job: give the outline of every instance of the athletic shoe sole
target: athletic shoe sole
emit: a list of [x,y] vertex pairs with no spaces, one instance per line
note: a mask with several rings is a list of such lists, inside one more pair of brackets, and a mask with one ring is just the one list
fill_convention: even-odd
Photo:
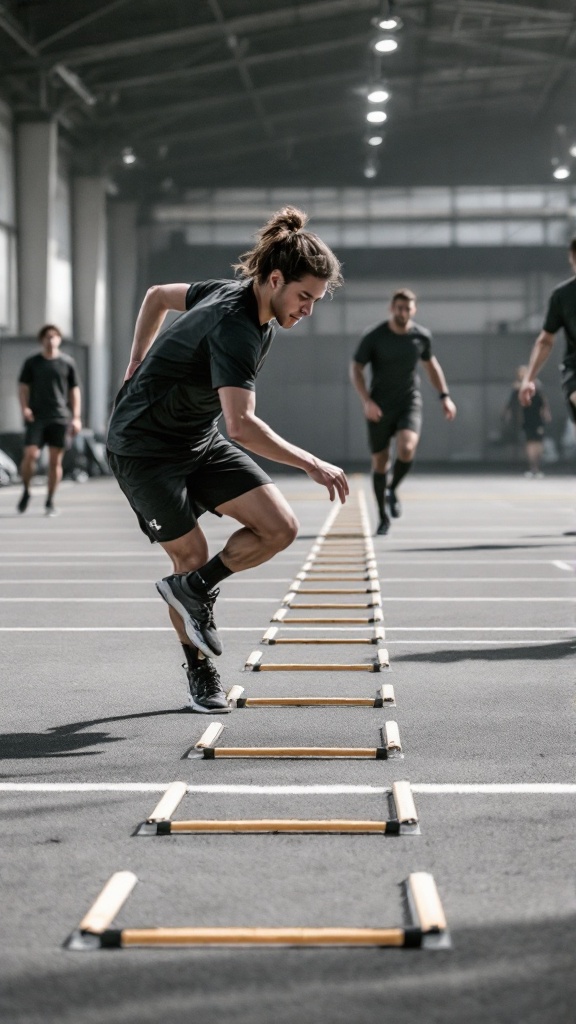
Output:
[[188,694],[186,706],[190,708],[190,710],[196,713],[209,714],[225,714],[231,712],[231,707],[229,706],[214,708],[208,708],[194,701],[194,699],[191,694]]
[[192,644],[208,658],[221,655],[222,651],[215,651],[209,647],[201,631],[199,626],[191,617],[187,610],[175,596],[168,584],[164,580],[156,581],[156,588],[165,601],[180,615],[183,621],[185,630],[188,637]]

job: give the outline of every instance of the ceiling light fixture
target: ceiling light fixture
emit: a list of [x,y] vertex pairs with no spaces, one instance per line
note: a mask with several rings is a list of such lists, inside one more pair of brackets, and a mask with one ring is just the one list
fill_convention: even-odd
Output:
[[368,101],[372,103],[385,103],[390,97],[390,93],[380,85],[371,85],[369,89],[367,96]]
[[386,54],[391,53],[397,50],[399,45],[397,39],[393,36],[388,34],[377,36],[373,43],[373,47],[376,52],[382,54]]
[[122,151],[122,161],[126,166],[133,165],[136,161],[136,156],[132,148],[133,147],[125,147]]
[[399,31],[403,26],[402,20],[396,13],[394,0],[383,0],[380,13],[372,22],[375,26],[385,31]]
[[379,110],[375,110],[373,111],[369,111],[366,116],[367,121],[372,124],[380,124],[384,123],[387,119],[387,115],[385,111]]
[[374,147],[380,146],[384,142],[384,137],[381,135],[373,135],[368,137],[366,141],[369,146]]
[[553,177],[557,180],[564,180],[570,177],[570,171],[569,167],[563,164],[559,164],[553,171]]
[[369,156],[366,161],[363,172],[364,176],[368,179],[372,179],[376,177],[378,172],[378,163],[375,156]]

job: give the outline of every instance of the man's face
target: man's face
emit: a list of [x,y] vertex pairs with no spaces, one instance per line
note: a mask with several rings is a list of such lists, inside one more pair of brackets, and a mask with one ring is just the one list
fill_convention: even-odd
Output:
[[399,298],[392,302],[390,307],[393,321],[400,327],[406,327],[416,311],[415,301]]
[[43,336],[41,340],[44,347],[50,350],[54,351],[58,349],[62,340],[61,336],[58,331],[50,329]]
[[[323,298],[327,289],[327,281],[310,274],[305,275],[299,280],[286,283],[279,272],[274,272],[271,276],[273,283],[273,289],[270,302],[274,317],[282,328],[289,329],[299,322],[302,317],[311,316],[315,302]],[[275,273],[279,276],[274,278]]]

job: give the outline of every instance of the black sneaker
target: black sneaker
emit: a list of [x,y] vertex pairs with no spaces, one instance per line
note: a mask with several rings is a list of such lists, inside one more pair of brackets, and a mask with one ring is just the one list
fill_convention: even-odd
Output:
[[31,495],[28,489],[24,489],[23,493],[19,502],[17,506],[17,511],[20,513],[24,513],[26,510],[30,500]]
[[392,518],[399,518],[402,513],[402,506],[394,490],[390,489],[387,493],[387,498],[388,504]]
[[213,616],[213,605],[219,593],[219,588],[204,593],[193,589],[183,582],[185,574],[174,574],[156,582],[156,588],[167,603],[176,610],[183,620],[186,633],[192,645],[196,647],[208,658],[221,655],[223,649]]
[[51,501],[47,501],[45,505],[45,515],[49,517],[53,517],[59,515],[57,510]]
[[388,516],[384,514],[376,530],[376,535],[382,536],[387,534],[389,530],[390,526],[390,520]]
[[212,661],[207,658],[199,658],[196,665],[192,668],[183,665],[187,672],[189,688],[188,703],[193,711],[206,714],[217,713],[227,713],[231,710],[218,673]]

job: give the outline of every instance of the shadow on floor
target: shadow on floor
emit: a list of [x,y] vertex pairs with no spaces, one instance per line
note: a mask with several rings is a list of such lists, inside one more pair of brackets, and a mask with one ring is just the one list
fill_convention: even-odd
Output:
[[491,648],[467,648],[463,645],[458,649],[451,649],[436,651],[400,654],[394,657],[394,662],[431,663],[453,663],[463,661],[507,661],[516,660],[543,661],[558,660],[563,658],[572,657],[576,654],[576,641],[571,639],[566,641],[539,645],[534,645]]

